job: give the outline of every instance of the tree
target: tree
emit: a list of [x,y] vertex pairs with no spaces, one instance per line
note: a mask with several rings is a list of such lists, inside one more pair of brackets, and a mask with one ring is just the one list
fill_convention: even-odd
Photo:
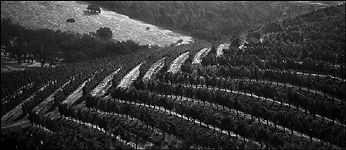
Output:
[[95,106],[93,101],[95,101],[93,97],[89,94],[88,93],[85,97],[86,105],[87,109],[88,107],[90,111],[90,107],[91,108]]
[[99,6],[95,5],[88,5],[87,10],[89,10],[93,13],[97,12],[101,13],[101,10]]
[[261,38],[261,34],[257,31],[256,30],[253,34],[252,32],[252,36],[258,40]]
[[230,131],[229,133],[230,129],[230,126],[232,123],[231,117],[227,116],[223,118],[222,119],[221,124],[221,128],[224,129],[228,130],[228,137],[230,137]]
[[68,105],[66,104],[59,104],[58,109],[61,116],[62,118],[62,114],[63,115],[67,117],[69,117],[68,114]]
[[38,48],[39,50],[42,43],[37,39],[34,40],[30,41],[27,46],[27,50],[29,54],[29,58],[31,61],[32,64],[33,62],[34,58],[35,59],[34,55],[36,50],[37,52]]
[[210,52],[212,54],[216,54],[217,50],[215,41],[212,45]]
[[84,119],[83,115],[81,111],[81,109],[77,109],[77,113],[76,114],[79,121],[82,121]]
[[25,50],[27,46],[27,42],[23,36],[19,36],[14,39],[13,45],[14,46],[10,47],[10,50],[12,57],[13,57],[18,61],[18,65],[19,63],[20,65],[23,58],[26,54],[26,51]]
[[96,32],[97,37],[102,38],[100,39],[108,40],[112,38],[113,36],[112,32],[109,27],[100,27]]
[[23,103],[21,106],[22,110],[22,114],[25,115],[29,112],[28,111],[27,103]]
[[33,126],[34,118],[34,113],[35,112],[31,111],[30,110],[28,118],[31,124],[31,126]]

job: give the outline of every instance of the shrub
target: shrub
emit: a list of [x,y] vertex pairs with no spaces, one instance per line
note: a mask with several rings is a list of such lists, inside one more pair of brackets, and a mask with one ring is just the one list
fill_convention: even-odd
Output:
[[73,18],[69,18],[65,21],[68,22],[74,23],[75,21],[75,19]]

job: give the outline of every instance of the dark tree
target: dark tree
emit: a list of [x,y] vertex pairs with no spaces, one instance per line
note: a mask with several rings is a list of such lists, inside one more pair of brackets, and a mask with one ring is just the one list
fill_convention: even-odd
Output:
[[101,10],[99,6],[93,5],[88,5],[87,10],[91,11],[93,13],[98,13],[96,12],[101,13]]
[[107,40],[112,38],[113,36],[112,32],[109,27],[100,27],[96,32],[96,36],[102,39],[103,39]]

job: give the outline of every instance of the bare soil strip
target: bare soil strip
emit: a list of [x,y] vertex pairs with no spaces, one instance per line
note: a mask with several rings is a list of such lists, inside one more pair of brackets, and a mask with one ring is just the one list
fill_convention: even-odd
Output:
[[99,83],[91,93],[92,96],[100,96],[104,95],[107,90],[112,86],[112,82],[109,82],[113,79],[114,75],[118,73],[122,68],[121,66],[120,68],[119,68],[115,71],[109,75]]
[[130,87],[130,86],[135,79],[137,79],[138,75],[139,77],[140,72],[140,68],[143,63],[146,63],[144,62],[141,63],[134,68],[126,75],[124,77],[120,82],[120,84],[116,87],[126,88]]
[[193,62],[192,60],[192,64],[201,64],[202,60],[205,56],[208,56],[206,55],[210,52],[211,48],[204,48],[202,49],[197,53],[196,54],[194,57]]
[[216,53],[216,57],[218,57],[222,55],[223,55],[223,49],[229,49],[230,44],[224,43],[225,44],[220,44],[218,48],[217,49]]
[[71,104],[82,96],[83,92],[82,89],[85,85],[88,82],[93,79],[96,74],[101,71],[103,71],[103,69],[100,70],[95,72],[91,77],[86,80],[74,91],[72,91],[74,92],[70,94],[62,103],[65,103],[69,105]]
[[101,69],[97,71],[93,74],[92,75],[91,77],[86,80],[71,94],[61,103],[65,103],[69,105],[70,105],[81,97],[82,97],[83,93],[82,89],[85,85],[88,82],[93,79],[95,75],[104,70],[104,68]]
[[179,70],[180,72],[181,65],[187,60],[189,56],[189,52],[187,52],[182,54],[174,60],[170,66],[169,70],[166,72],[170,72],[174,74],[178,72]]
[[143,79],[143,81],[147,81],[151,79],[152,77],[153,76],[164,67],[166,57],[163,58],[153,64],[146,73],[143,77],[142,81]]
[[65,103],[70,105],[71,104],[76,100],[81,97],[83,93],[82,94],[82,89],[85,85],[85,84],[91,80],[93,78],[89,78],[83,82],[76,90],[65,99],[62,103]]

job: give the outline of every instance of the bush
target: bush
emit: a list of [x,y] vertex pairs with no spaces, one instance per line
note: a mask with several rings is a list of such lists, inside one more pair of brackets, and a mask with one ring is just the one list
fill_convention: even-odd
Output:
[[68,22],[74,23],[75,21],[75,19],[73,18],[69,18],[65,21]]
[[110,28],[106,27],[101,27],[96,31],[96,35],[100,38],[104,39],[108,40],[106,39],[111,39],[113,37],[112,30],[111,32]]

